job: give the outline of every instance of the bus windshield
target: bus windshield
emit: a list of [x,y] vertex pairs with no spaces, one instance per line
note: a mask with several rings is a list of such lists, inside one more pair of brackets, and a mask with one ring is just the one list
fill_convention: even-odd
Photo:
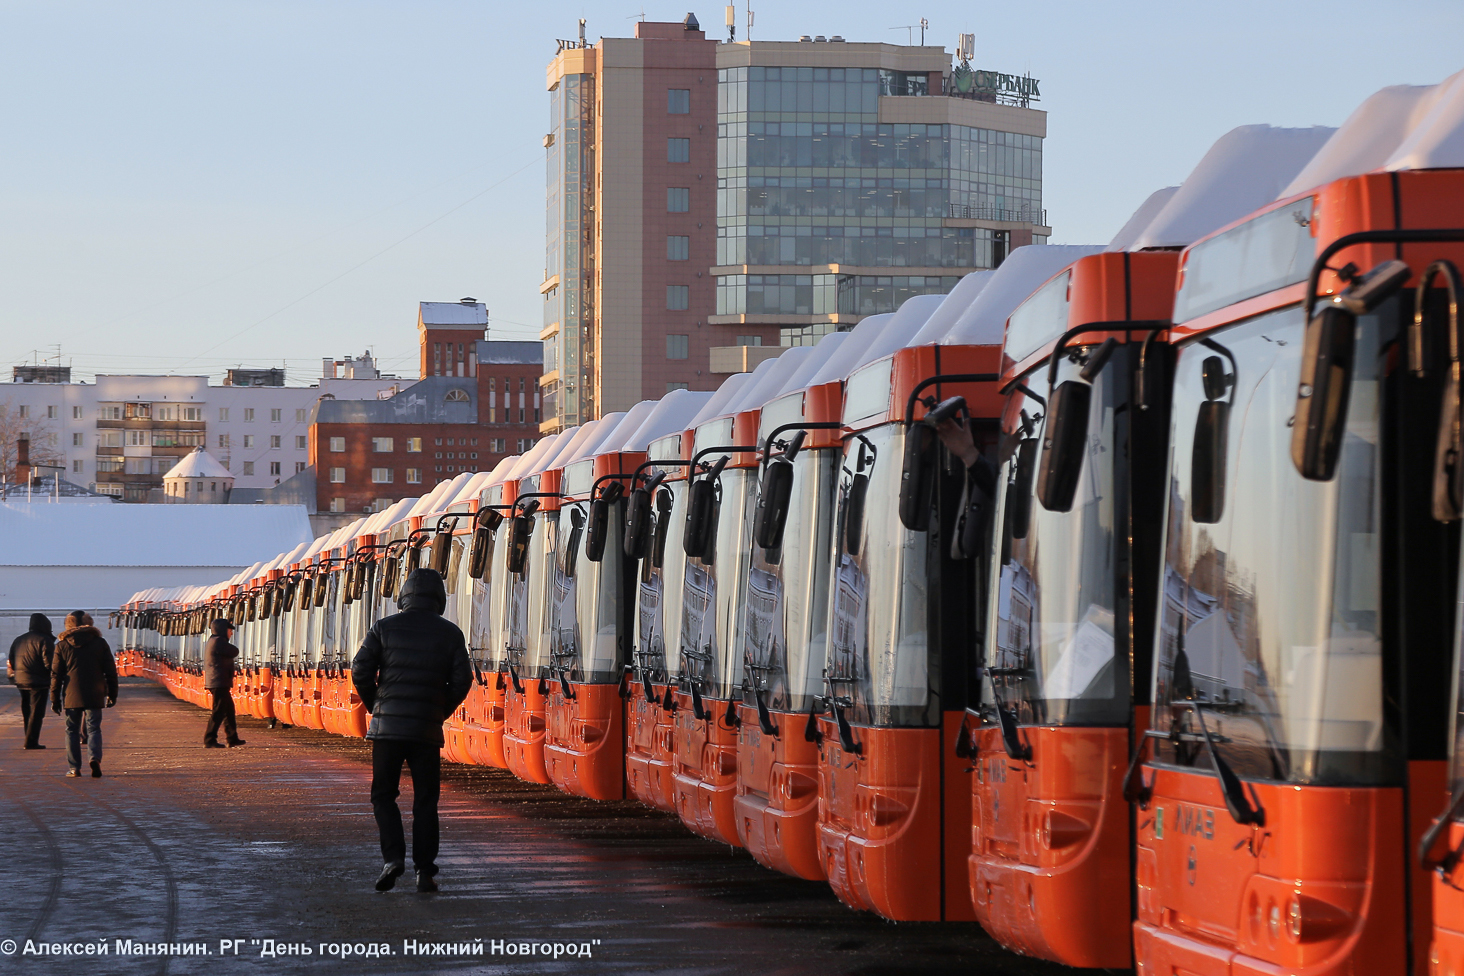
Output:
[[[1291,461],[1292,424],[1304,345],[1303,313],[1295,305],[1205,334],[1179,347],[1173,391],[1171,455],[1159,629],[1156,638],[1153,727],[1169,736],[1155,742],[1155,760],[1183,765],[1207,764],[1205,731],[1238,775],[1306,784],[1374,784],[1397,779],[1385,748],[1379,564],[1380,479],[1378,445],[1382,352],[1396,324],[1396,312],[1359,319],[1354,376],[1337,474],[1328,482],[1302,479]],[[1200,488],[1194,474],[1214,471]]]
[[623,538],[624,503],[617,501],[607,522],[604,552],[598,563],[589,559],[586,546],[581,542],[576,552],[573,611],[576,616],[577,680],[593,683],[615,683],[621,679],[618,639],[622,577],[624,562],[622,554]]
[[804,711],[822,691],[826,639],[829,563],[824,554],[830,552],[841,453],[829,449],[801,451],[794,460],[794,478],[781,549],[769,551],[755,546],[748,579],[741,652],[749,679],[747,704],[756,704],[752,694],[762,689],[766,706],[779,711]]
[[[672,585],[670,599],[666,595],[667,581],[680,581],[685,575],[685,561],[681,530],[685,517],[685,482],[675,482],[657,489],[657,497],[664,492],[672,498],[669,513],[662,514],[659,498],[653,500],[652,508],[654,528],[646,557],[642,560],[638,589],[636,635],[636,667],[653,681],[661,681],[678,671],[682,608],[678,585]],[[669,649],[666,634],[677,635]]]
[[[903,425],[888,423],[846,440],[839,491],[839,504],[827,632],[829,636],[825,675],[828,693],[855,723],[880,726],[936,726],[940,720],[940,701],[931,688],[936,672],[928,619],[928,556],[933,556],[926,533],[907,530],[897,517],[904,438]],[[861,485],[863,494],[862,518],[856,510],[857,531],[850,531],[851,499],[857,502]]]
[[740,591],[747,574],[748,554],[743,542],[744,526],[750,518],[751,486],[755,468],[726,469],[720,474],[713,514],[714,530],[708,553],[685,560],[681,646],[683,676],[700,681],[700,691],[714,698],[728,698],[741,683],[742,659],[730,650],[738,645]]
[[[1126,458],[1128,445],[1120,415],[1126,408],[1126,347],[1120,347],[1094,381],[1083,467],[1069,512],[1048,511],[1036,498],[1037,480],[1027,468],[1037,467],[1038,454],[1021,450],[1006,464],[1002,524],[1011,541],[1009,559],[993,559],[995,626],[987,628],[982,703],[1011,709],[1019,723],[1043,725],[1124,725],[1128,722],[1129,688],[1126,662],[1115,654],[1115,464]],[[1012,394],[1040,433],[1044,407],[1018,389]],[[1064,358],[1058,371],[1058,383],[1075,378],[1081,365]],[[1046,385],[1046,364],[1024,378],[1024,386]],[[1012,517],[1017,510],[1031,513],[1026,519]],[[1025,534],[1015,525],[1025,521]]]

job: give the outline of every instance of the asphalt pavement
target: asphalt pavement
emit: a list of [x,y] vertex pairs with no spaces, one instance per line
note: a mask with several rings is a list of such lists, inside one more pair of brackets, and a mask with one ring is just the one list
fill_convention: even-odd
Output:
[[[793,879],[763,868],[743,852],[695,838],[673,818],[631,802],[599,803],[565,796],[552,787],[524,784],[505,771],[447,764],[443,766],[441,892],[417,894],[409,874],[390,894],[372,890],[381,865],[369,803],[370,745],[305,728],[268,730],[260,720],[240,718],[246,748],[203,750],[204,712],[143,679],[124,679],[118,706],[103,713],[104,778],[66,778],[63,719],[48,712],[39,751],[24,751],[17,689],[0,685],[0,885],[0,972],[129,974],[250,973],[583,973],[892,976],[1073,974],[1078,971],[1022,958],[999,948],[976,924],[892,923],[841,906],[825,884]],[[128,952],[157,945],[207,951],[207,956]],[[410,779],[404,772],[402,804],[410,825]]]

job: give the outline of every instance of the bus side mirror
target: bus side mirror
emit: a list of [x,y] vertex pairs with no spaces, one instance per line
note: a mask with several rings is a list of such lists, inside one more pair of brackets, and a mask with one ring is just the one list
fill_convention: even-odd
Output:
[[850,555],[858,555],[862,539],[862,525],[869,480],[866,474],[861,473],[853,476],[847,497],[845,512],[844,538],[845,551]]
[[652,565],[656,568],[663,567],[666,545],[671,529],[671,513],[674,503],[674,496],[670,488],[660,488],[656,494],[656,503],[657,515],[653,540],[650,553]]
[[314,589],[314,578],[307,576],[300,583],[300,588],[299,604],[302,610],[308,610],[312,605],[312,601]]
[[1017,446],[1015,478],[1008,489],[1008,510],[1011,514],[1011,538],[1024,539],[1029,535],[1032,508],[1033,480],[1037,466],[1039,442],[1036,438],[1026,438]]
[[1214,524],[1220,520],[1224,510],[1226,490],[1226,463],[1228,443],[1228,422],[1231,406],[1226,397],[1235,380],[1234,374],[1227,373],[1224,360],[1218,356],[1209,356],[1202,362],[1202,378],[1206,401],[1199,406],[1192,446],[1191,469],[1192,489],[1190,505],[1192,520],[1198,523]]
[[530,538],[535,520],[531,514],[521,514],[513,518],[510,523],[509,546],[506,562],[509,573],[521,575],[525,572]]
[[[293,612],[296,592],[296,585],[293,581],[285,585],[283,608],[284,612]],[[195,633],[202,633],[196,627],[197,622],[195,618],[195,628],[190,632]]]
[[591,562],[598,562],[602,560],[608,540],[612,505],[623,495],[624,487],[619,481],[609,483],[599,496],[591,501],[585,537],[585,555]]
[[396,584],[400,562],[400,557],[394,553],[390,553],[385,558],[383,562],[382,580],[380,586],[380,595],[384,598],[391,598],[395,596]]
[[965,412],[966,404],[964,397],[956,396],[947,399],[931,410],[920,421],[909,428],[906,434],[899,503],[899,518],[904,526],[913,531],[927,532],[934,487],[938,474],[939,450],[935,428],[945,421]]
[[420,566],[420,546],[414,542],[409,542],[406,552],[405,561],[405,571],[404,575],[408,576]]
[[1310,480],[1330,480],[1335,472],[1345,431],[1355,353],[1356,317],[1337,303],[1330,303],[1321,309],[1306,326],[1291,445],[1292,460],[1299,473]]
[[794,475],[793,464],[783,457],[770,461],[764,472],[755,514],[754,537],[756,545],[765,550],[774,550],[780,548],[788,514]]
[[1042,442],[1042,452],[1037,474],[1037,498],[1048,511],[1068,512],[1071,508],[1081,472],[1087,440],[1092,388],[1089,384],[1075,380],[1068,380],[1059,385],[1050,397]]
[[314,600],[314,604],[317,609],[324,606],[329,594],[328,577],[322,576],[315,587]]
[[447,532],[438,532],[434,537],[430,546],[429,567],[446,579],[451,553],[452,532]]
[[361,599],[365,591],[368,577],[370,564],[365,562],[358,562],[356,565],[354,581],[352,591],[352,596],[353,600],[357,600]]
[[569,511],[570,519],[572,527],[566,544],[560,548],[560,570],[566,578],[574,578],[577,560],[584,531],[585,517],[581,509],[573,506]]
[[648,551],[652,527],[652,492],[645,487],[640,487],[631,492],[629,500],[625,533],[622,546],[625,556],[638,560],[645,558]]
[[725,456],[716,462],[706,476],[690,484],[689,489],[687,513],[683,537],[683,547],[689,557],[705,558],[710,551],[715,521],[716,491],[719,478],[730,458]]

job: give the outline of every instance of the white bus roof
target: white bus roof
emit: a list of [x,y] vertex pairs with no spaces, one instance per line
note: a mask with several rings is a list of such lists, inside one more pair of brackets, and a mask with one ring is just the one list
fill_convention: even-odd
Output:
[[1007,319],[1016,308],[1040,286],[1063,268],[1082,257],[1102,251],[1099,245],[1032,245],[1015,249],[995,272],[986,287],[940,342],[945,345],[1002,345]]

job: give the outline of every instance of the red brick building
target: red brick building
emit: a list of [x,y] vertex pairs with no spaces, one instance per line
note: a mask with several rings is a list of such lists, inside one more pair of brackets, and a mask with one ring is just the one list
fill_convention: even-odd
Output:
[[464,471],[488,471],[506,456],[522,453],[538,439],[541,414],[538,379],[542,372],[542,343],[535,341],[491,341],[484,338],[487,320],[484,305],[466,299],[458,303],[422,303],[419,319],[421,380],[387,399],[371,401],[321,400],[312,419],[309,442],[310,463],[315,474],[317,507],[320,512],[355,513],[381,509],[404,497],[415,497]]

